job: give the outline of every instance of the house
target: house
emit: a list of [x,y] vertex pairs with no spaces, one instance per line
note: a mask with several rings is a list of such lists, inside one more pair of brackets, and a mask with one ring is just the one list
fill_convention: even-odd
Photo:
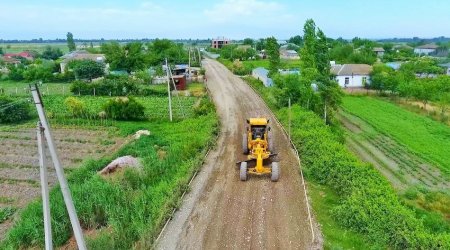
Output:
[[300,59],[300,57],[296,51],[294,50],[280,50],[280,58],[283,59],[292,60],[296,60]]
[[416,47],[414,50],[414,53],[420,55],[427,55],[434,54],[438,48],[439,46],[435,44],[431,43],[432,44],[428,44]]
[[450,76],[450,63],[445,63],[447,64],[440,64],[438,65],[446,69],[446,74]]
[[226,45],[230,44],[230,40],[224,37],[219,37],[215,39],[212,39],[211,46],[212,48],[219,49]]
[[5,58],[17,58],[21,57],[26,59],[29,60],[34,60],[34,56],[31,52],[25,51],[18,53],[7,53],[2,56]]
[[259,80],[263,82],[264,86],[269,87],[273,86],[273,81],[272,79],[268,77],[269,71],[266,69],[262,67],[259,67],[252,70],[252,77]]
[[[173,75],[172,77],[174,85],[175,83],[176,90],[186,90],[186,75]],[[172,83],[170,86],[171,91],[172,90],[174,90],[173,87]]]
[[375,52],[376,56],[379,57],[383,57],[385,52],[385,50],[381,47],[376,47],[371,51]]
[[[82,50],[78,51],[74,51],[65,55],[61,57],[63,59],[60,64],[60,66],[61,72],[65,72],[68,63],[75,60],[91,60],[100,63],[106,63],[106,58],[104,54],[90,54],[89,52]],[[108,67],[106,64],[105,71],[106,71]]]
[[338,82],[340,86],[344,88],[351,87],[364,87],[368,83],[370,83],[370,74],[372,71],[372,66],[365,64],[342,64],[344,65],[336,64],[331,64],[331,72],[335,77],[336,81]]

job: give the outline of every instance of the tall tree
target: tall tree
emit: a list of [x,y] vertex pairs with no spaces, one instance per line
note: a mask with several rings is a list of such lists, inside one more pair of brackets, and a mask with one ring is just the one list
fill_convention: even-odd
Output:
[[69,51],[73,51],[76,50],[76,46],[73,38],[73,34],[70,32],[68,32],[67,35],[67,43],[69,50]]
[[254,42],[253,39],[249,38],[245,38],[243,41],[244,46],[245,45],[249,45],[253,46]]
[[303,43],[303,39],[300,35],[296,35],[296,36],[290,38],[288,41],[290,43],[297,44],[295,45],[301,46]]
[[300,52],[301,62],[302,74],[304,78],[308,81],[312,83],[317,76],[317,72],[315,59],[316,47],[316,25],[312,19],[308,19],[305,23],[304,27],[303,46]]
[[74,72],[77,79],[83,79],[87,80],[92,81],[92,79],[100,77],[104,75],[104,64],[95,62],[96,61],[88,60],[82,60],[80,61],[73,61],[72,66]]
[[269,70],[271,75],[277,73],[280,66],[280,57],[279,46],[275,37],[270,37],[266,39],[266,48],[267,54],[269,57],[269,62],[270,62],[269,66]]

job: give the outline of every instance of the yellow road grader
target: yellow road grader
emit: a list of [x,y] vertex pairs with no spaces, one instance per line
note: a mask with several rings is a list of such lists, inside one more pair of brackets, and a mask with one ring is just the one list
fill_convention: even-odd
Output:
[[264,164],[272,161],[272,157],[278,155],[274,153],[274,141],[270,127],[268,126],[269,120],[265,118],[251,118],[247,120],[248,126],[243,136],[242,149],[244,154],[248,155],[248,160],[237,163],[240,164],[240,180],[245,182],[248,178],[248,174],[255,175],[270,175],[272,181],[274,182],[278,181],[280,174],[280,170],[278,162],[272,162],[270,167],[266,167]]

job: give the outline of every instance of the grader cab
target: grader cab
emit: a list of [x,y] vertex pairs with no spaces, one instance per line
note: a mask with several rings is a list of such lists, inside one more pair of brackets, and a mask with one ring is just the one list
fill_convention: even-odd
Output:
[[268,126],[269,120],[265,118],[251,118],[247,120],[248,126],[243,136],[242,149],[244,154],[248,155],[248,159],[245,161],[239,162],[240,166],[240,180],[245,182],[248,178],[248,174],[255,175],[270,175],[272,181],[278,181],[280,174],[280,170],[278,162],[272,162],[270,168],[264,165],[272,161],[272,157],[277,155],[273,153],[274,149],[274,142],[272,133],[270,127]]

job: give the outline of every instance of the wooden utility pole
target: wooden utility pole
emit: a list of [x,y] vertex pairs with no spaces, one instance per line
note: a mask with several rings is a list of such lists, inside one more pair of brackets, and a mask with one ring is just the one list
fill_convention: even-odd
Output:
[[169,71],[169,67],[168,63],[167,58],[165,59],[167,75],[168,82],[167,86],[168,90],[169,108],[169,115],[170,121],[173,121],[172,108],[171,95],[170,86],[170,82],[172,79],[170,77]]
[[56,172],[60,187],[63,197],[69,216],[72,227],[77,244],[79,250],[87,250],[85,243],[82,231],[76,211],[74,205],[73,201],[66,178],[57,153],[56,148],[46,116],[44,111],[43,104],[40,93],[38,89],[37,85],[30,85],[31,91],[33,98],[37,111],[40,122],[44,130],[44,134]]

